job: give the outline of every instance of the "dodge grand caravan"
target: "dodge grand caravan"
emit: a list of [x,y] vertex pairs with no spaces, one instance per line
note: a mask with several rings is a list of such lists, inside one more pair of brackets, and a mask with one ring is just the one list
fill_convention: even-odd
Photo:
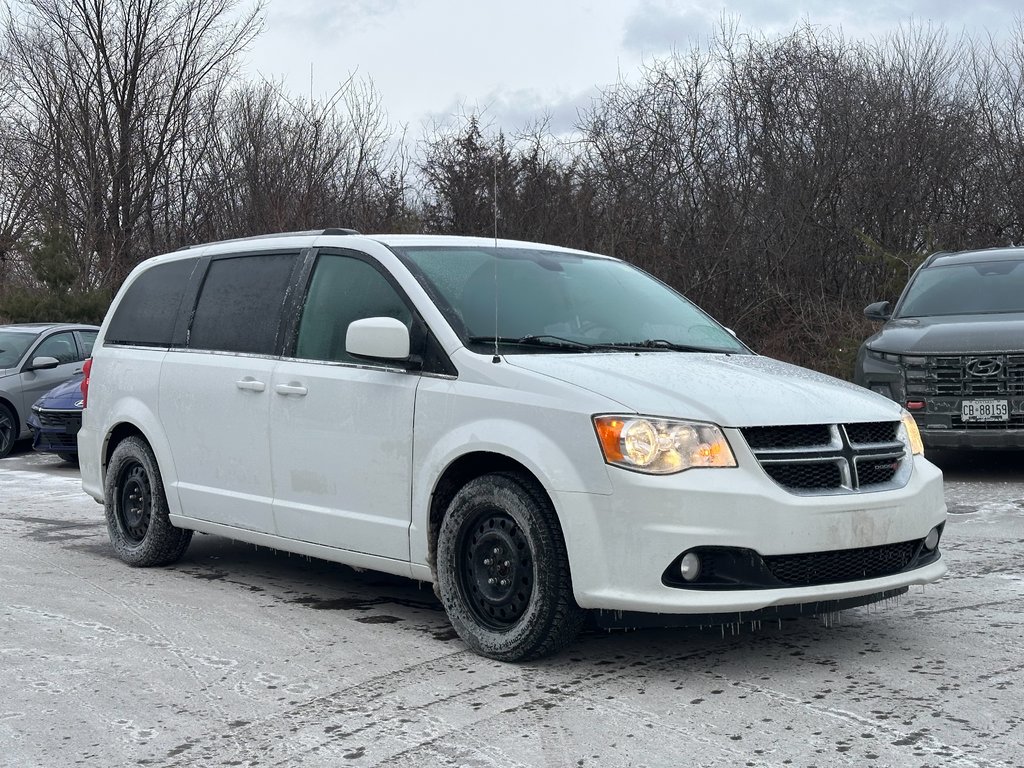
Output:
[[495,659],[520,660],[552,653],[571,642],[588,614],[607,626],[729,623],[795,614],[828,613],[897,596],[946,572],[938,547],[946,516],[940,472],[925,459],[915,421],[893,401],[859,387],[757,355],[683,296],[623,261],[576,250],[523,242],[436,236],[363,236],[347,229],[211,243],[152,258],[134,269],[107,312],[83,386],[87,401],[78,442],[84,489],[103,505],[113,548],[129,566],[158,566],[180,559],[195,530],[432,582],[455,629],[471,649]]

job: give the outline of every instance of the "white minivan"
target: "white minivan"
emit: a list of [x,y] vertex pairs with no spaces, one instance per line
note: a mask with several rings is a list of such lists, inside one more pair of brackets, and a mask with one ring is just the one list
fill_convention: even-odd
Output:
[[840,610],[893,597],[946,572],[938,547],[946,516],[940,471],[924,459],[915,422],[897,403],[854,385],[757,355],[679,293],[622,260],[560,247],[515,241],[440,236],[374,235],[333,229],[205,244],[153,258],[136,267],[113,301],[87,367],[86,404],[79,440],[83,488],[104,506],[111,541],[119,557],[132,566],[167,565],[182,557],[195,530],[432,582],[456,631],[474,651],[501,660],[524,660],[555,652],[573,640],[588,614],[605,626],[730,623]]

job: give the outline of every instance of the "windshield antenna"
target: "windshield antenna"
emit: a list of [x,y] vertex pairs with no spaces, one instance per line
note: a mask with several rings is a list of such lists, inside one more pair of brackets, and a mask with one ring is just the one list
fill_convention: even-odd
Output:
[[493,162],[493,176],[492,199],[495,255],[494,260],[494,351],[492,359],[493,364],[500,363],[498,328],[498,261],[497,257],[498,239],[498,215],[497,192],[497,171],[498,167],[497,158],[497,151],[495,151]]

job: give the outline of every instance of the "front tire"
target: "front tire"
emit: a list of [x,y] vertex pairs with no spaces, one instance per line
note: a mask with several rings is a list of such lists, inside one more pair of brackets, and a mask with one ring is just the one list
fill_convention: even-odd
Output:
[[130,566],[139,567],[161,566],[176,562],[185,552],[192,538],[192,531],[174,527],[169,521],[168,507],[160,474],[155,457],[149,445],[139,437],[131,436],[118,443],[111,456],[104,482],[105,514],[110,540],[119,558]]
[[7,457],[11,452],[19,435],[20,429],[20,425],[13,411],[5,403],[0,403],[0,459]]
[[580,631],[585,615],[573,598],[570,571],[563,536],[554,511],[546,495],[535,484],[513,473],[495,473],[471,480],[453,497],[440,528],[437,546],[436,576],[441,600],[456,632],[471,649],[486,657],[504,661],[523,661],[553,654],[571,643]]

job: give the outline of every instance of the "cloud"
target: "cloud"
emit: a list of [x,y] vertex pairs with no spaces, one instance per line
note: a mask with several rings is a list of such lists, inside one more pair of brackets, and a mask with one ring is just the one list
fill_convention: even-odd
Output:
[[336,0],[330,3],[319,0],[287,0],[270,5],[267,15],[268,26],[277,28],[293,38],[300,46],[303,40],[314,39],[321,43],[331,40],[338,41],[353,30],[364,29],[382,24],[386,18],[395,14],[412,0]]
[[559,136],[575,133],[581,115],[586,113],[600,94],[598,88],[594,87],[570,94],[547,95],[536,89],[520,89],[512,91],[492,91],[483,101],[471,103],[464,99],[453,100],[443,109],[431,112],[428,116],[425,126],[428,130],[432,127],[444,128],[453,126],[469,115],[479,116],[483,126],[513,134],[533,128],[542,122],[546,132]]
[[1020,0],[977,0],[970,4],[959,0],[851,0],[842,3],[835,0],[681,0],[640,0],[626,19],[622,43],[624,49],[646,56],[657,55],[705,44],[708,37],[714,34],[723,19],[736,22],[741,30],[770,35],[783,34],[804,23],[830,28],[853,37],[884,36],[911,22],[940,25],[951,33],[988,31],[994,33],[1006,28],[1024,13]]
[[705,38],[712,30],[717,18],[713,10],[692,6],[677,10],[664,3],[645,0],[626,19],[622,44],[625,49],[644,55],[655,55],[689,47]]

